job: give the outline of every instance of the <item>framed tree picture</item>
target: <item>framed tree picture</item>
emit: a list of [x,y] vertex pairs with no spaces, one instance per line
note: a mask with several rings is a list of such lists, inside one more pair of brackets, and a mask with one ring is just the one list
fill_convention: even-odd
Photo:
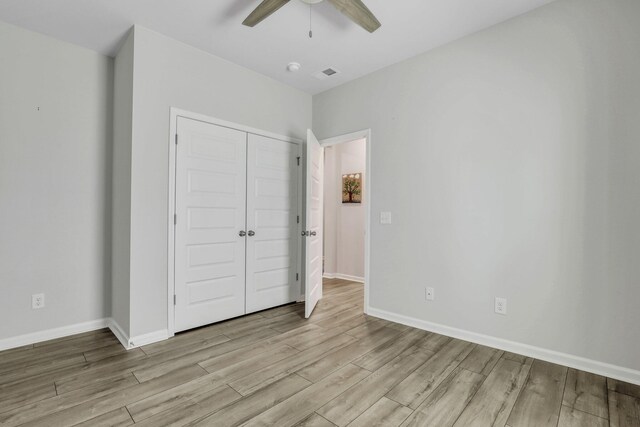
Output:
[[362,173],[353,173],[349,174],[344,174],[342,177],[342,204],[358,204],[362,203]]

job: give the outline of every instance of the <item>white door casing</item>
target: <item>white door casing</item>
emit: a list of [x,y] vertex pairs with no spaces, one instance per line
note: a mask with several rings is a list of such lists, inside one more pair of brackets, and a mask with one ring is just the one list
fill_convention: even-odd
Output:
[[179,138],[176,155],[176,167],[175,210],[177,217],[175,233],[175,331],[180,331],[245,314],[245,238],[238,235],[246,229],[246,167],[247,133],[186,118],[179,117],[177,123]]
[[305,317],[309,318],[318,301],[322,298],[323,254],[323,188],[324,150],[311,130],[307,131],[306,173],[305,236],[305,311]]
[[248,139],[247,166],[247,217],[246,312],[249,313],[296,301],[300,294],[298,267],[299,238],[298,233],[298,196],[299,174],[298,168],[299,146],[293,143],[257,135],[249,134]]

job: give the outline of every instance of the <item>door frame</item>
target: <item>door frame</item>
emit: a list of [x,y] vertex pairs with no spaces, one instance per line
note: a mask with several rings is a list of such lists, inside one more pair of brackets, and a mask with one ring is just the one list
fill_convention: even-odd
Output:
[[368,314],[370,310],[370,252],[371,230],[371,171],[371,129],[362,130],[325,139],[319,140],[321,147],[328,147],[365,138],[366,154],[366,175],[364,197],[365,201],[365,241],[364,260],[365,264],[364,269],[364,313]]
[[[279,140],[297,145],[300,158],[302,159],[303,140],[296,138],[282,135],[219,119],[202,114],[171,107],[170,112],[169,140],[168,181],[167,228],[168,233],[167,256],[168,261],[167,268],[167,323],[168,337],[175,336],[175,308],[173,302],[173,297],[175,293],[175,226],[174,222],[175,208],[176,176],[176,156],[177,122],[179,118],[184,118],[198,121],[270,138]],[[303,178],[302,167],[298,167],[298,190],[297,194],[298,200],[298,214],[302,219],[302,192]],[[302,221],[299,222],[297,232],[297,248],[298,254],[302,253],[301,247],[302,243],[301,235],[302,227]],[[301,277],[302,270],[301,263],[303,258],[299,255],[297,263],[298,276]],[[298,282],[298,294],[300,293],[302,278]]]

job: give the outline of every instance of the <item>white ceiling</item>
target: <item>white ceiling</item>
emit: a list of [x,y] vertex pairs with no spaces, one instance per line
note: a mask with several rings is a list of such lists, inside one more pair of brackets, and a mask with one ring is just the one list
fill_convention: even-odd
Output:
[[[297,0],[292,1],[253,29],[241,26],[243,20],[261,0],[0,0],[0,20],[113,56],[127,31],[133,24],[138,24],[251,69],[312,94],[321,92],[371,72],[498,23],[553,1],[551,0],[365,0],[366,4],[382,23],[382,28],[370,35],[342,15],[326,1],[313,6],[313,39],[308,39],[309,21],[309,6]],[[334,67],[342,72],[322,82],[310,75],[328,67]],[[302,63],[302,70],[295,74],[286,71],[286,65],[292,61]]]

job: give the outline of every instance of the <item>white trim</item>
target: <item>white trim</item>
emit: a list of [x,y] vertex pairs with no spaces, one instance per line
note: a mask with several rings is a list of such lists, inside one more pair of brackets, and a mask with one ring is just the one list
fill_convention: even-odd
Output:
[[132,348],[129,343],[129,339],[128,334],[126,334],[119,324],[112,317],[107,320],[107,325],[111,331],[121,344],[124,348],[128,350]]
[[49,340],[61,338],[73,335],[92,331],[108,327],[108,319],[100,319],[51,329],[50,329],[3,339],[0,342],[0,351],[38,343]]
[[[249,133],[296,144],[300,146],[300,154],[302,158],[302,146],[303,140],[270,132],[192,112],[173,107],[170,107],[169,159],[167,166],[169,171],[168,190],[167,222],[168,240],[167,252],[168,256],[167,277],[167,329],[137,337],[132,337],[127,341],[132,341],[139,345],[145,345],[140,343],[166,334],[166,339],[175,335],[175,308],[173,302],[173,298],[175,286],[175,278],[174,274],[175,256],[174,246],[175,238],[175,230],[173,218],[175,211],[175,173],[176,151],[175,141],[177,130],[177,117],[182,117],[233,129]],[[297,285],[301,286],[302,277]]]
[[365,266],[364,289],[364,314],[370,314],[370,256],[371,234],[371,206],[372,172],[371,174],[372,144],[371,129],[366,129],[330,138],[319,141],[321,146],[326,147],[352,141],[362,139],[366,139],[366,170],[367,178],[365,188],[365,193],[364,198],[366,202],[365,205]]
[[169,334],[167,330],[162,330],[129,338],[128,336],[121,327],[113,318],[109,318],[107,323],[109,328],[126,350],[129,350],[146,345],[165,340],[170,338]]
[[525,344],[455,328],[410,317],[374,308],[369,307],[369,315],[397,323],[455,338],[523,355],[537,359],[608,377],[614,379],[634,384],[640,385],[640,371],[622,367],[585,358]]
[[129,340],[130,344],[130,348],[135,348],[165,340],[171,337],[169,334],[168,330],[164,329],[165,330],[161,330],[137,336],[131,337]]
[[338,273],[325,273],[327,272],[323,273],[323,277],[329,279],[339,279],[357,282],[364,283],[365,283],[365,281],[364,277],[354,276]]

